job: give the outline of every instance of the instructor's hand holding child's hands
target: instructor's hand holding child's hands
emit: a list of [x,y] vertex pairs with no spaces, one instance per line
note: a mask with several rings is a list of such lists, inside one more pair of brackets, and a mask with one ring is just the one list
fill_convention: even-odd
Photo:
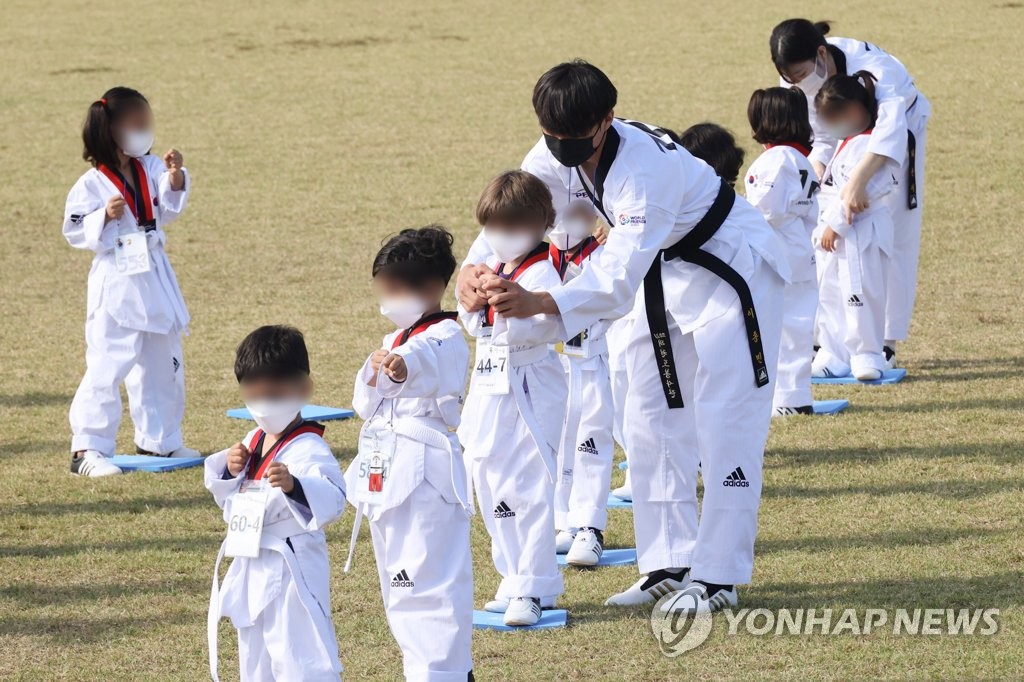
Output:
[[405,381],[408,375],[408,371],[406,361],[402,356],[393,353],[389,353],[383,362],[384,374],[397,383],[401,383]]
[[480,278],[481,283],[487,302],[495,312],[507,318],[524,318],[546,313],[551,314],[557,314],[557,309],[547,294],[536,294],[525,289],[517,283],[500,277],[494,274],[487,274]]
[[457,280],[456,287],[459,302],[467,312],[476,312],[483,309],[487,303],[487,299],[481,284],[483,275],[493,275],[493,271],[487,266],[483,264],[467,265],[460,270]]
[[830,226],[826,226],[820,239],[820,245],[823,250],[827,252],[832,252],[835,250],[838,241],[840,237]]
[[290,474],[286,465],[280,462],[275,461],[270,464],[265,475],[271,486],[275,488],[280,488],[286,495],[294,490],[295,478]]
[[111,196],[106,205],[106,221],[119,219],[123,216],[126,205],[124,198],[119,194]]
[[164,154],[163,159],[170,174],[170,183],[172,191],[181,191],[184,187],[184,174],[182,170],[183,160],[182,154],[177,150],[172,148]]
[[239,442],[235,444],[228,450],[227,459],[227,469],[229,474],[233,477],[238,476],[244,469],[251,455],[251,453],[245,445]]

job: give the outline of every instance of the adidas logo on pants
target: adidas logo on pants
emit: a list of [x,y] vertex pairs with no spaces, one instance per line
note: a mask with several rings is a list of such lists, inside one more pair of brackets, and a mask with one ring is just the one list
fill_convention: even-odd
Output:
[[579,444],[577,451],[595,455],[599,454],[597,447],[593,438],[588,438],[587,440]]
[[494,510],[494,518],[506,518],[515,517],[515,513],[504,501],[500,501]]
[[415,582],[411,580],[406,570],[404,569],[395,575],[391,582],[391,587],[415,587]]
[[746,478],[741,468],[737,467],[723,482],[723,486],[730,487],[749,487],[749,483]]

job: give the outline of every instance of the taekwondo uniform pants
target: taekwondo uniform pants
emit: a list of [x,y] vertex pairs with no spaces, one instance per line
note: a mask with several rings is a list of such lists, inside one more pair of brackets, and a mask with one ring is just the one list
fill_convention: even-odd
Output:
[[610,487],[614,446],[613,436],[614,408],[608,363],[604,355],[586,359],[562,357],[570,387],[566,426],[564,430],[555,493],[555,527],[564,530],[587,527],[605,530],[607,523],[607,498]]
[[449,502],[425,480],[398,506],[385,511],[370,525],[383,599],[390,628],[402,651],[405,678],[410,681],[449,682],[465,682],[472,667],[471,651],[473,588],[469,518],[460,504]]
[[[626,354],[629,382],[624,421],[633,493],[633,508],[639,572],[646,573],[659,569],[691,567],[691,577],[721,584],[741,584],[750,582],[762,482],[763,455],[769,427],[774,384],[757,387],[751,370],[750,351],[742,310],[737,300],[723,315],[684,335],[669,314],[668,319],[672,350],[685,408],[669,409],[663,389],[646,316],[641,314],[635,322]],[[774,383],[781,332],[784,281],[758,257],[750,285],[760,329],[769,380]],[[705,483],[703,502],[698,523],[697,484],[698,463]],[[665,281],[665,299],[682,294]],[[638,300],[637,310],[644,310],[644,300]]]
[[801,407],[813,404],[810,381],[815,332],[814,327],[818,304],[817,283],[813,280],[789,283],[785,286],[783,298],[783,322],[773,402],[773,407]]
[[71,452],[90,449],[113,455],[122,412],[119,384],[125,384],[132,419],[135,426],[135,442],[141,449],[162,454],[169,453],[183,446],[181,427],[184,411],[184,373],[180,330],[164,334],[128,329],[116,323],[101,307],[86,320],[86,372],[73,400],[69,416],[73,434]]

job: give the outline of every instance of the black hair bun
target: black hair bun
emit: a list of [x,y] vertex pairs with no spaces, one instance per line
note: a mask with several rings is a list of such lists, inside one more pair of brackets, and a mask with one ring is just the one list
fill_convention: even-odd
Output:
[[823,36],[827,36],[831,30],[830,21],[825,20],[823,21],[818,21],[813,24],[814,28],[818,30]]

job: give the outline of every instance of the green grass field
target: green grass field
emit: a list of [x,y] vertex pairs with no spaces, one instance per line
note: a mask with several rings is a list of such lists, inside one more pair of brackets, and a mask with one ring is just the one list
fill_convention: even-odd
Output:
[[[59,234],[65,195],[81,171],[79,128],[88,104],[115,83],[138,87],[155,103],[158,149],[178,146],[195,180],[191,208],[169,231],[169,250],[194,319],[186,346],[188,444],[209,453],[237,441],[247,428],[222,413],[239,401],[231,369],[234,345],[260,323],[290,323],[306,331],[320,403],[350,404],[354,372],[387,329],[369,290],[370,261],[381,239],[400,228],[436,221],[452,227],[464,252],[476,230],[472,212],[479,191],[494,172],[517,165],[538,134],[529,99],[535,78],[559,60],[582,55],[604,67],[621,91],[617,114],[679,128],[707,119],[725,124],[746,141],[745,107],[751,89],[776,82],[766,46],[771,26],[790,15],[835,19],[834,33],[874,41],[903,59],[933,103],[920,295],[911,341],[900,349],[911,378],[899,386],[820,390],[818,398],[849,397],[854,407],[840,417],[794,420],[774,425],[768,448],[755,581],[741,592],[742,607],[858,608],[999,607],[1001,631],[994,637],[900,636],[728,636],[722,619],[703,648],[674,659],[663,658],[649,630],[647,610],[615,611],[601,603],[637,577],[633,568],[566,573],[570,628],[546,633],[477,633],[474,644],[477,679],[947,679],[1024,677],[1024,511],[1021,426],[1024,403],[1020,247],[1024,122],[1017,45],[1024,23],[1022,3],[991,0],[835,3],[701,3],[277,2],[106,2],[5,0],[0,8],[0,167],[0,209],[5,247],[0,251],[0,479],[0,678],[25,680],[200,680],[206,677],[205,623],[211,568],[224,527],[197,471],[91,480],[69,476],[67,409],[84,368],[85,283],[91,254],[71,250]],[[402,660],[386,626],[366,527],[354,574],[340,573],[352,515],[330,529],[334,618],[348,679],[395,680]],[[481,522],[474,520],[477,603],[498,585]],[[352,457],[359,424],[331,422],[326,437],[345,463]],[[609,546],[632,546],[631,515],[612,512]],[[236,676],[234,638],[227,622],[221,628],[222,670]],[[133,447],[126,417],[118,443]]]

